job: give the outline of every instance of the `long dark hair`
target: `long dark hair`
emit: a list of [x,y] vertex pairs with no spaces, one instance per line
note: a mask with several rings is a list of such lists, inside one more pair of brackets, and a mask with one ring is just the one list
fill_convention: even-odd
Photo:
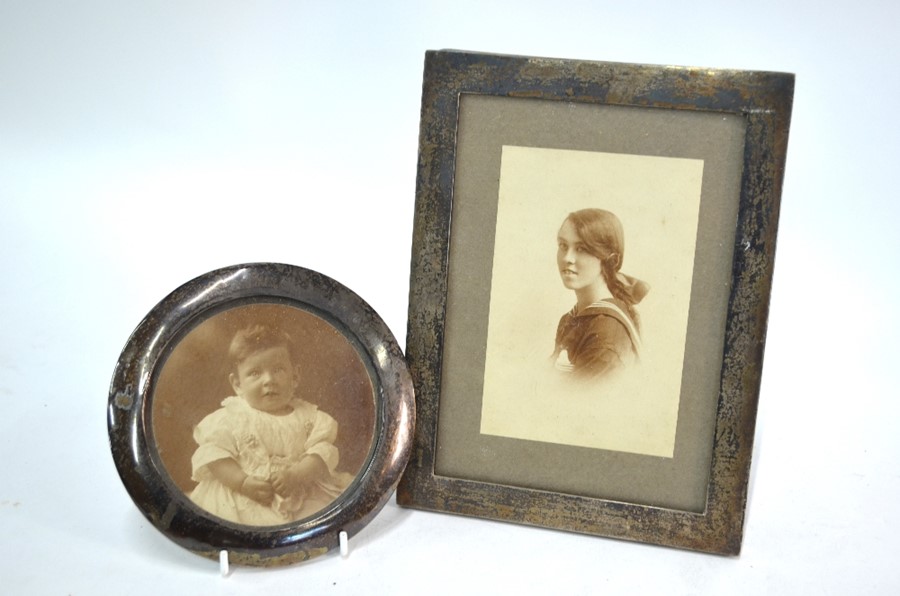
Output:
[[576,211],[569,214],[567,220],[571,222],[588,253],[600,260],[602,276],[613,297],[625,304],[627,312],[638,329],[640,329],[640,320],[635,306],[647,292],[648,286],[642,282],[634,283],[620,271],[624,257],[624,232],[620,220],[612,213],[602,209],[591,208]]

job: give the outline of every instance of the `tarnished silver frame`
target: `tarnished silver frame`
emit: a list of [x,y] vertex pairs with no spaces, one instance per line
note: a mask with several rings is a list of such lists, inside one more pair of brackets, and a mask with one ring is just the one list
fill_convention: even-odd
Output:
[[[345,531],[351,538],[377,514],[394,490],[408,458],[415,417],[413,389],[402,352],[381,318],[357,295],[329,277],[304,268],[282,264],[258,263],[228,267],[202,275],[175,290],[152,309],[130,337],[113,374],[108,403],[108,426],[113,459],[127,491],[146,518],[172,541],[202,556],[218,559],[220,550],[228,550],[231,563],[272,567],[305,560],[339,547],[339,533]],[[312,313],[332,326],[352,345],[366,369],[373,389],[374,429],[372,444],[355,480],[335,502],[310,518],[279,526],[249,526],[229,523],[198,508],[176,485],[161,462],[150,419],[155,385],[166,357],[192,327],[207,318],[239,305],[282,304]]]
[[[794,84],[792,74],[622,64],[492,55],[451,51],[431,51],[426,54],[422,105],[415,222],[412,252],[407,358],[416,392],[418,418],[411,459],[398,488],[398,503],[406,506],[730,555],[740,552],[765,338],[779,208]],[[720,114],[744,119],[745,131],[739,189],[731,199],[737,204],[732,237],[730,279],[703,281],[730,284],[720,355],[722,359],[715,410],[705,503],[701,510],[693,511],[543,490],[435,473],[441,403],[451,246],[451,224],[457,179],[463,175],[456,158],[461,96],[490,96],[511,102],[526,98],[566,103],[647,108],[678,114],[687,112]]]

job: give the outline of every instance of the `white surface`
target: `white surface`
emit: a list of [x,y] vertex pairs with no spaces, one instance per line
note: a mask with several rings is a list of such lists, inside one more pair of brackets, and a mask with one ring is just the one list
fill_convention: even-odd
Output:
[[[892,2],[509,2],[158,2],[4,0],[0,5],[0,400],[0,580],[3,592],[18,594],[299,593],[314,594],[493,593],[760,593],[883,594],[900,592],[896,554],[900,548],[900,442],[898,429],[896,277],[900,252],[896,171],[900,146],[895,107],[900,67],[899,5]],[[542,56],[792,71],[797,81],[752,482],[743,554],[735,559],[402,509],[392,504],[351,543],[352,553],[275,571],[236,569],[220,578],[216,564],[181,550],[145,522],[124,491],[109,455],[104,417],[109,378],[127,335],[154,304],[178,285],[215,267],[250,261],[287,261],[322,271],[351,287],[377,309],[401,341],[405,333],[423,51],[445,47]]]

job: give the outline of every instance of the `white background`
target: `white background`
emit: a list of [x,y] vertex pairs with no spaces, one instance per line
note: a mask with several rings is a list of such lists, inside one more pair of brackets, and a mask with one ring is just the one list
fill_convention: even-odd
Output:
[[[540,592],[701,594],[742,593],[882,594],[900,592],[900,444],[897,375],[898,206],[897,195],[900,5],[890,1],[818,2],[450,2],[89,1],[0,0],[0,400],[0,583],[4,592],[20,594],[260,593],[339,594]],[[104,417],[109,378],[128,334],[154,304],[181,283],[219,266],[251,261],[286,261],[325,272],[363,296],[404,342],[423,54],[440,47],[567,58],[789,71],[798,74],[743,555],[731,558],[396,508],[393,503],[352,543],[349,559],[333,556],[278,571],[240,570],[223,580],[215,564],[181,550],[145,522],[122,488],[109,454]]]

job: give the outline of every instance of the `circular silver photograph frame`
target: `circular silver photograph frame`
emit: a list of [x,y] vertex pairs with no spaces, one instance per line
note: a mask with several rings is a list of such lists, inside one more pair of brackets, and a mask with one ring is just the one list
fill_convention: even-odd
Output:
[[[341,531],[352,537],[386,505],[408,460],[415,419],[414,389],[401,349],[380,316],[356,294],[329,277],[301,267],[269,262],[232,266],[207,273],[179,287],[155,306],[132,333],[116,366],[110,388],[107,412],[111,452],[124,486],[143,515],[168,538],[194,553],[217,560],[224,549],[232,563],[267,567],[300,562],[339,547]],[[270,352],[290,363],[288,388],[257,396],[244,376],[243,362],[235,353],[239,335],[261,327],[290,338],[290,349],[271,348]],[[315,483],[297,483],[287,498],[272,488],[282,469],[310,458],[323,469]],[[248,405],[273,396],[290,415],[271,416],[274,425],[298,424],[290,427],[240,426],[246,415],[257,421],[262,413]],[[245,474],[231,495],[209,497],[210,484],[227,493],[225,476],[210,476],[212,463],[231,459]],[[303,437],[292,443],[291,459],[267,452],[265,445],[291,443],[298,433]],[[245,484],[261,481],[266,500]],[[234,456],[222,455],[222,441],[234,446]],[[250,502],[219,510],[221,502]]]

